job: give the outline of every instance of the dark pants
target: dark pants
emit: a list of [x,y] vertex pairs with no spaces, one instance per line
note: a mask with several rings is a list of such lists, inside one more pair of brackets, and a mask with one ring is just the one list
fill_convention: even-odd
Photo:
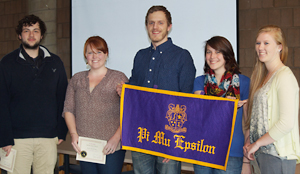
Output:
[[83,174],[119,174],[122,172],[122,168],[126,151],[124,150],[119,150],[114,153],[106,156],[106,164],[101,164],[86,162],[80,161],[80,165],[82,173]]

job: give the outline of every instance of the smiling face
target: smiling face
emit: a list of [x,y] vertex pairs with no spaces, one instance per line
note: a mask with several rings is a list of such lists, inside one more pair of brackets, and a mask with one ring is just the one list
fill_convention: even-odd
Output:
[[224,74],[225,70],[226,72],[225,64],[226,62],[223,55],[220,51],[216,50],[210,46],[208,45],[207,44],[205,56],[206,56],[206,62],[209,66],[215,73],[216,74]]
[[87,60],[87,63],[90,65],[91,69],[100,69],[105,67],[105,63],[107,58],[107,52],[106,54],[104,53],[100,50],[94,49],[96,48],[89,46],[91,45],[87,45],[85,56]]
[[156,47],[165,42],[168,40],[168,33],[172,26],[172,24],[168,25],[167,19],[165,13],[161,11],[155,11],[157,12],[150,13],[148,17],[146,28],[147,28],[148,35],[153,45]]
[[272,62],[278,58],[280,59],[280,52],[282,49],[282,45],[277,43],[274,38],[271,32],[264,32],[259,34],[256,40],[256,47],[255,45],[256,52],[260,61],[265,63],[269,63]]
[[25,49],[37,49],[40,43],[42,38],[41,32],[38,21],[37,23],[34,24],[30,26],[23,26],[23,28],[21,34],[20,36],[19,34],[19,39],[21,40],[22,44],[23,45]]

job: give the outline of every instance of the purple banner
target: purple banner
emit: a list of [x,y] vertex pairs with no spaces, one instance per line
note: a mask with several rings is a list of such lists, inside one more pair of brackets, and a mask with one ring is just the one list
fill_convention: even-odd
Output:
[[225,170],[229,153],[235,119],[236,111],[237,101],[217,97],[189,94],[148,88],[138,87],[130,85],[124,85],[121,100],[121,114],[122,146],[123,149],[131,150],[164,157],[176,160],[207,166]]

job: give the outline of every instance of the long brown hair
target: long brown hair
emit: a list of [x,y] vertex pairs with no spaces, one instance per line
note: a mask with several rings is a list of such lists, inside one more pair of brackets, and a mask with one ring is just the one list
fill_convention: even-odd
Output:
[[[239,66],[238,65],[235,59],[234,51],[233,50],[232,46],[228,40],[224,37],[220,36],[215,36],[206,41],[205,48],[204,56],[206,56],[207,48],[208,45],[214,49],[221,52],[224,58],[225,62],[225,67],[226,71],[233,70],[234,72],[235,73],[240,74]],[[205,60],[204,71],[205,72],[207,72],[210,68],[206,61]]]
[[[253,72],[251,76],[250,89],[248,101],[247,119],[245,121],[244,125],[244,129],[247,130],[250,128],[251,113],[252,111],[253,101],[254,95],[259,88],[261,87],[264,80],[268,72],[264,63],[260,61],[256,53],[256,64],[255,64]],[[257,34],[256,38],[262,33],[269,33],[271,34],[278,45],[282,44],[282,49],[280,53],[280,59],[284,65],[286,63],[288,55],[288,48],[286,42],[285,37],[282,31],[278,26],[272,25],[268,25],[260,28]]]

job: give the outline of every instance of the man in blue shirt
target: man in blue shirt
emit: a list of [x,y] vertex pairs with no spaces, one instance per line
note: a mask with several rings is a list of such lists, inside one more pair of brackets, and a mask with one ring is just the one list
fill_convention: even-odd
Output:
[[[168,34],[172,26],[171,13],[163,6],[152,6],[148,11],[145,19],[145,23],[149,37],[151,41],[151,46],[147,48],[139,50],[134,59],[134,63],[131,76],[128,84],[146,87],[182,92],[191,93],[193,89],[193,84],[195,77],[195,72],[196,72],[192,57],[189,52],[173,44],[171,38],[168,38]],[[171,160],[147,154],[132,151],[133,166],[135,174],[177,174],[181,174],[181,163],[178,161]],[[118,93],[121,94],[121,84],[117,88]]]

